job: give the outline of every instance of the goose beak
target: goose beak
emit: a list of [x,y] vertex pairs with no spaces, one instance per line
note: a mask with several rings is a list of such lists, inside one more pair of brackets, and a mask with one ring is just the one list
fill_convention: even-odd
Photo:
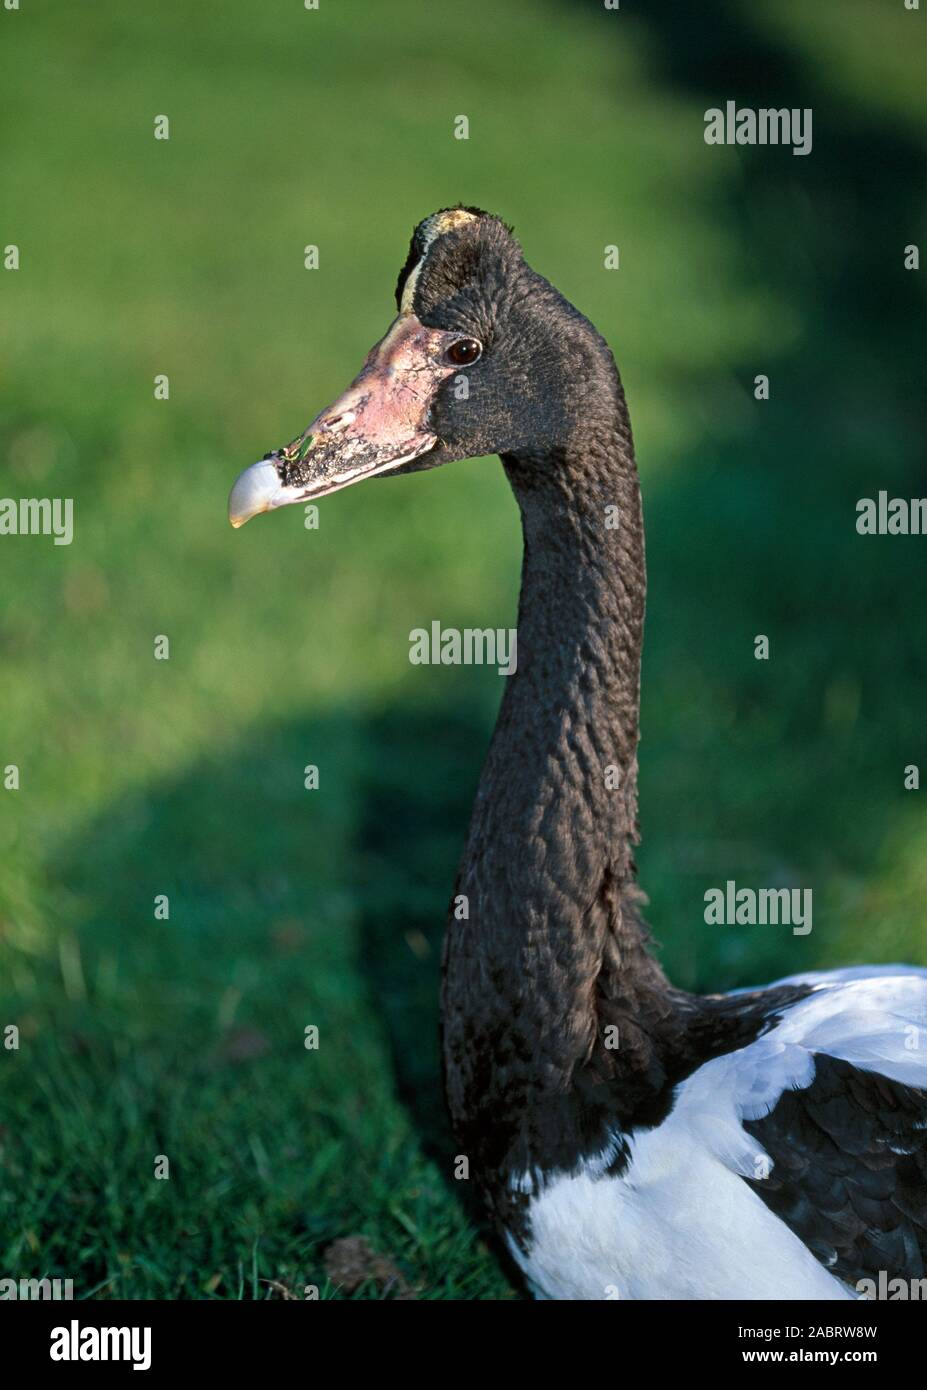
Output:
[[270,454],[244,471],[233,486],[229,500],[229,520],[236,529],[257,514],[291,504],[320,498],[369,477],[391,471],[429,451],[439,442],[426,423],[431,404],[440,383],[458,369],[444,360],[445,349],[459,334],[426,328],[412,313],[400,314],[385,337],[371,350],[358,377],[336,402],[322,412],[291,444]]

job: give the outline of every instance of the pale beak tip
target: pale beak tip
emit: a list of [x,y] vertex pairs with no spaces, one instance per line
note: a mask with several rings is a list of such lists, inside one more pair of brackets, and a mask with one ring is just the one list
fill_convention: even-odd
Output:
[[275,466],[270,462],[263,460],[246,468],[236,481],[230,493],[228,506],[229,520],[233,528],[238,529],[254,516],[272,508],[281,491],[280,481]]

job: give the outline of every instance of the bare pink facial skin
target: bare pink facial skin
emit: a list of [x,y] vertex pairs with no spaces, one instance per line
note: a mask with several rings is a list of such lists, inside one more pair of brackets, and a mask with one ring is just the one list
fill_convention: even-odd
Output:
[[383,339],[371,349],[358,376],[338,400],[322,412],[291,444],[247,469],[235,483],[229,501],[230,524],[239,527],[256,514],[288,504],[320,497],[420,456],[436,444],[436,437],[426,426],[430,404],[441,382],[461,369],[444,360],[448,346],[461,336],[457,333],[426,328],[413,313],[401,313]]

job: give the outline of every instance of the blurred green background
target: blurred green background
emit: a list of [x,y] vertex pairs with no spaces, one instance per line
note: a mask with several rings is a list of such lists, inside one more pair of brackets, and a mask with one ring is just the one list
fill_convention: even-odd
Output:
[[[325,1271],[329,1242],[362,1233],[423,1300],[519,1296],[451,1172],[436,1052],[437,975],[444,911],[501,685],[492,668],[410,668],[407,633],[416,625],[507,626],[514,620],[520,555],[517,510],[495,459],[347,491],[322,503],[320,530],[306,531],[300,508],[231,532],[225,496],[240,468],[291,437],[348,382],[393,315],[392,290],[415,221],[450,202],[478,203],[514,223],[530,262],[592,318],[614,347],[631,405],[645,500],[651,589],[643,688],[641,877],[665,965],[680,986],[713,990],[856,960],[927,959],[927,822],[902,769],[925,760],[925,539],[856,536],[857,498],[924,494],[923,279],[903,267],[903,246],[923,241],[927,160],[924,14],[862,0],[600,5],[559,0],[334,0],[135,5],[24,0],[18,13],[0,9],[1,243],[20,246],[21,269],[0,274],[0,496],[73,496],[77,531],[69,549],[36,537],[0,539],[0,765],[19,764],[22,789],[0,792],[0,1024],[20,1027],[20,1050],[0,1050],[0,1274],[71,1276],[79,1297],[235,1297],[391,1297],[382,1277],[338,1288]],[[702,893],[724,879],[814,887],[814,933],[705,927]],[[705,146],[703,111],[726,101],[814,108],[814,153]],[[770,636],[771,661],[753,660],[754,634]],[[770,375],[771,400],[753,400],[755,374]],[[154,1180],[155,1155],[170,1157],[171,1181]],[[170,920],[154,920],[155,895],[170,895]],[[307,763],[321,767],[320,790],[303,789]],[[156,635],[170,637],[170,661],[153,660]],[[152,138],[158,114],[170,116],[170,141]],[[470,140],[452,138],[456,115],[469,115]],[[303,268],[304,245],[320,247],[320,269]],[[620,246],[620,271],[602,268],[610,243]],[[153,397],[158,373],[170,376],[170,400]]]

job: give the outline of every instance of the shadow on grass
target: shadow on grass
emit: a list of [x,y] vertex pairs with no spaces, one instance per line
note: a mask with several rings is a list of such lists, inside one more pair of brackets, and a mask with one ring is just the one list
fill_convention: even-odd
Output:
[[[439,972],[444,920],[488,729],[454,703],[438,710],[398,709],[294,723],[256,732],[167,782],[124,799],[72,844],[54,866],[55,891],[66,893],[79,926],[66,945],[64,960],[72,959],[67,1034],[78,1067],[94,1073],[85,1109],[101,1107],[100,1092],[126,1087],[133,1126],[170,1154],[207,1144],[188,1112],[201,1104],[216,1122],[213,1186],[230,1182],[244,1205],[253,1182],[236,1171],[239,1153],[259,1144],[268,1171],[279,1175],[272,1207],[254,1207],[255,1225],[279,1222],[316,1257],[328,1240],[376,1225],[376,1211],[413,1206],[422,1186],[400,1154],[407,1114],[420,1152],[433,1161],[442,1185],[514,1279],[514,1271],[489,1229],[469,1185],[452,1181],[454,1152],[443,1100],[438,1041]],[[300,1178],[322,1153],[342,1155],[322,1184],[326,1209],[301,1215],[308,1200]],[[301,1035],[307,1022],[319,1024],[321,1050],[308,1073]],[[319,767],[319,790],[306,791],[302,775],[310,762]],[[169,919],[153,920],[155,898],[169,899]],[[172,1132],[163,1115],[184,1108],[187,1113]],[[150,1168],[147,1150],[135,1168]],[[221,1095],[209,1098],[218,1074]]]

